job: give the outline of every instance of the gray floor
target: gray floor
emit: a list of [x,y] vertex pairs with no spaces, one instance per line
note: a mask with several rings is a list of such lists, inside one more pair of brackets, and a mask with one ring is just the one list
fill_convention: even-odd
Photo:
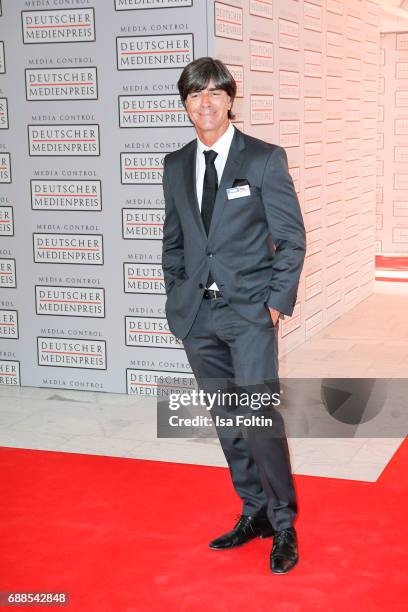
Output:
[[[156,404],[154,399],[141,399],[133,396],[53,389],[0,387],[0,446],[146,459],[216,466],[227,466],[216,439],[209,438],[187,439],[158,439],[156,435]],[[283,357],[281,361],[281,377],[408,378],[408,287],[393,283],[377,283],[376,292],[301,346]],[[401,443],[402,437],[383,438],[377,437],[363,429],[351,438],[305,438],[293,437],[289,439],[294,473],[299,474],[369,481],[375,482]]]

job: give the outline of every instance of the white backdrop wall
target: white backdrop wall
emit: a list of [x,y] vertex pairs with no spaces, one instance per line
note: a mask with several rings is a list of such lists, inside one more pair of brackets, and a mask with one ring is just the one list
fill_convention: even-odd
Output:
[[376,240],[377,253],[394,254],[408,254],[408,89],[408,32],[381,34],[378,122],[377,193]]
[[0,384],[42,386],[155,395],[158,375],[168,372],[177,373],[179,386],[189,386],[192,376],[183,349],[168,330],[164,314],[164,294],[160,258],[164,205],[161,185],[163,156],[195,136],[177,95],[176,82],[183,66],[194,58],[213,53],[228,63],[241,88],[236,103],[237,125],[249,133],[285,147],[308,230],[308,253],[294,316],[282,325],[281,351],[291,349],[370,293],[373,283],[379,34],[376,3],[363,0],[312,2],[253,0],[233,3],[198,0],[3,0],[0,21],[0,129],[0,232]]
[[361,0],[336,1],[252,0],[248,1],[225,0],[215,3],[216,28],[215,53],[227,63],[234,66],[242,85],[244,97],[237,101],[238,120],[247,132],[283,146],[287,151],[290,169],[301,204],[307,230],[308,249],[297,303],[293,317],[284,321],[281,327],[281,348],[284,352],[300,343],[359,302],[372,291],[374,272],[374,234],[378,92],[379,30],[378,5],[374,2]]

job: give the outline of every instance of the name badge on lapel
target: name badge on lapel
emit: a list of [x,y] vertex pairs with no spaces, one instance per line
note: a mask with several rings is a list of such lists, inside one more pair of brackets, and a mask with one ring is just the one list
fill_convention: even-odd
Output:
[[250,188],[249,184],[245,184],[247,185],[238,186],[226,189],[228,200],[236,199],[239,198],[251,195]]

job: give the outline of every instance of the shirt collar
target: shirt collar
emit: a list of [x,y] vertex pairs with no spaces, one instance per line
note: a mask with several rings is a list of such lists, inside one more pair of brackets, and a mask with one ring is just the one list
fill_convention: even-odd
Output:
[[222,136],[210,147],[206,145],[197,137],[198,153],[203,154],[204,151],[210,149],[216,151],[220,155],[226,157],[228,154],[229,149],[234,135],[235,129],[232,123],[229,121],[229,126]]

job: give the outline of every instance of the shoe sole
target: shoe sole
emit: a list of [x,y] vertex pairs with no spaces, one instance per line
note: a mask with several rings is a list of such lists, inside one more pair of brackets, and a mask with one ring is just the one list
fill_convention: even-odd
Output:
[[271,572],[275,575],[285,575],[289,573],[297,564],[299,560],[298,558],[295,563],[291,566],[291,568],[284,572],[277,572],[271,569]]
[[271,533],[264,533],[266,534],[262,534],[255,536],[249,540],[245,542],[232,546],[228,547],[212,547],[210,544],[209,547],[212,550],[230,550],[244,545],[252,541],[258,537],[262,539],[266,539],[273,536],[275,534]]

